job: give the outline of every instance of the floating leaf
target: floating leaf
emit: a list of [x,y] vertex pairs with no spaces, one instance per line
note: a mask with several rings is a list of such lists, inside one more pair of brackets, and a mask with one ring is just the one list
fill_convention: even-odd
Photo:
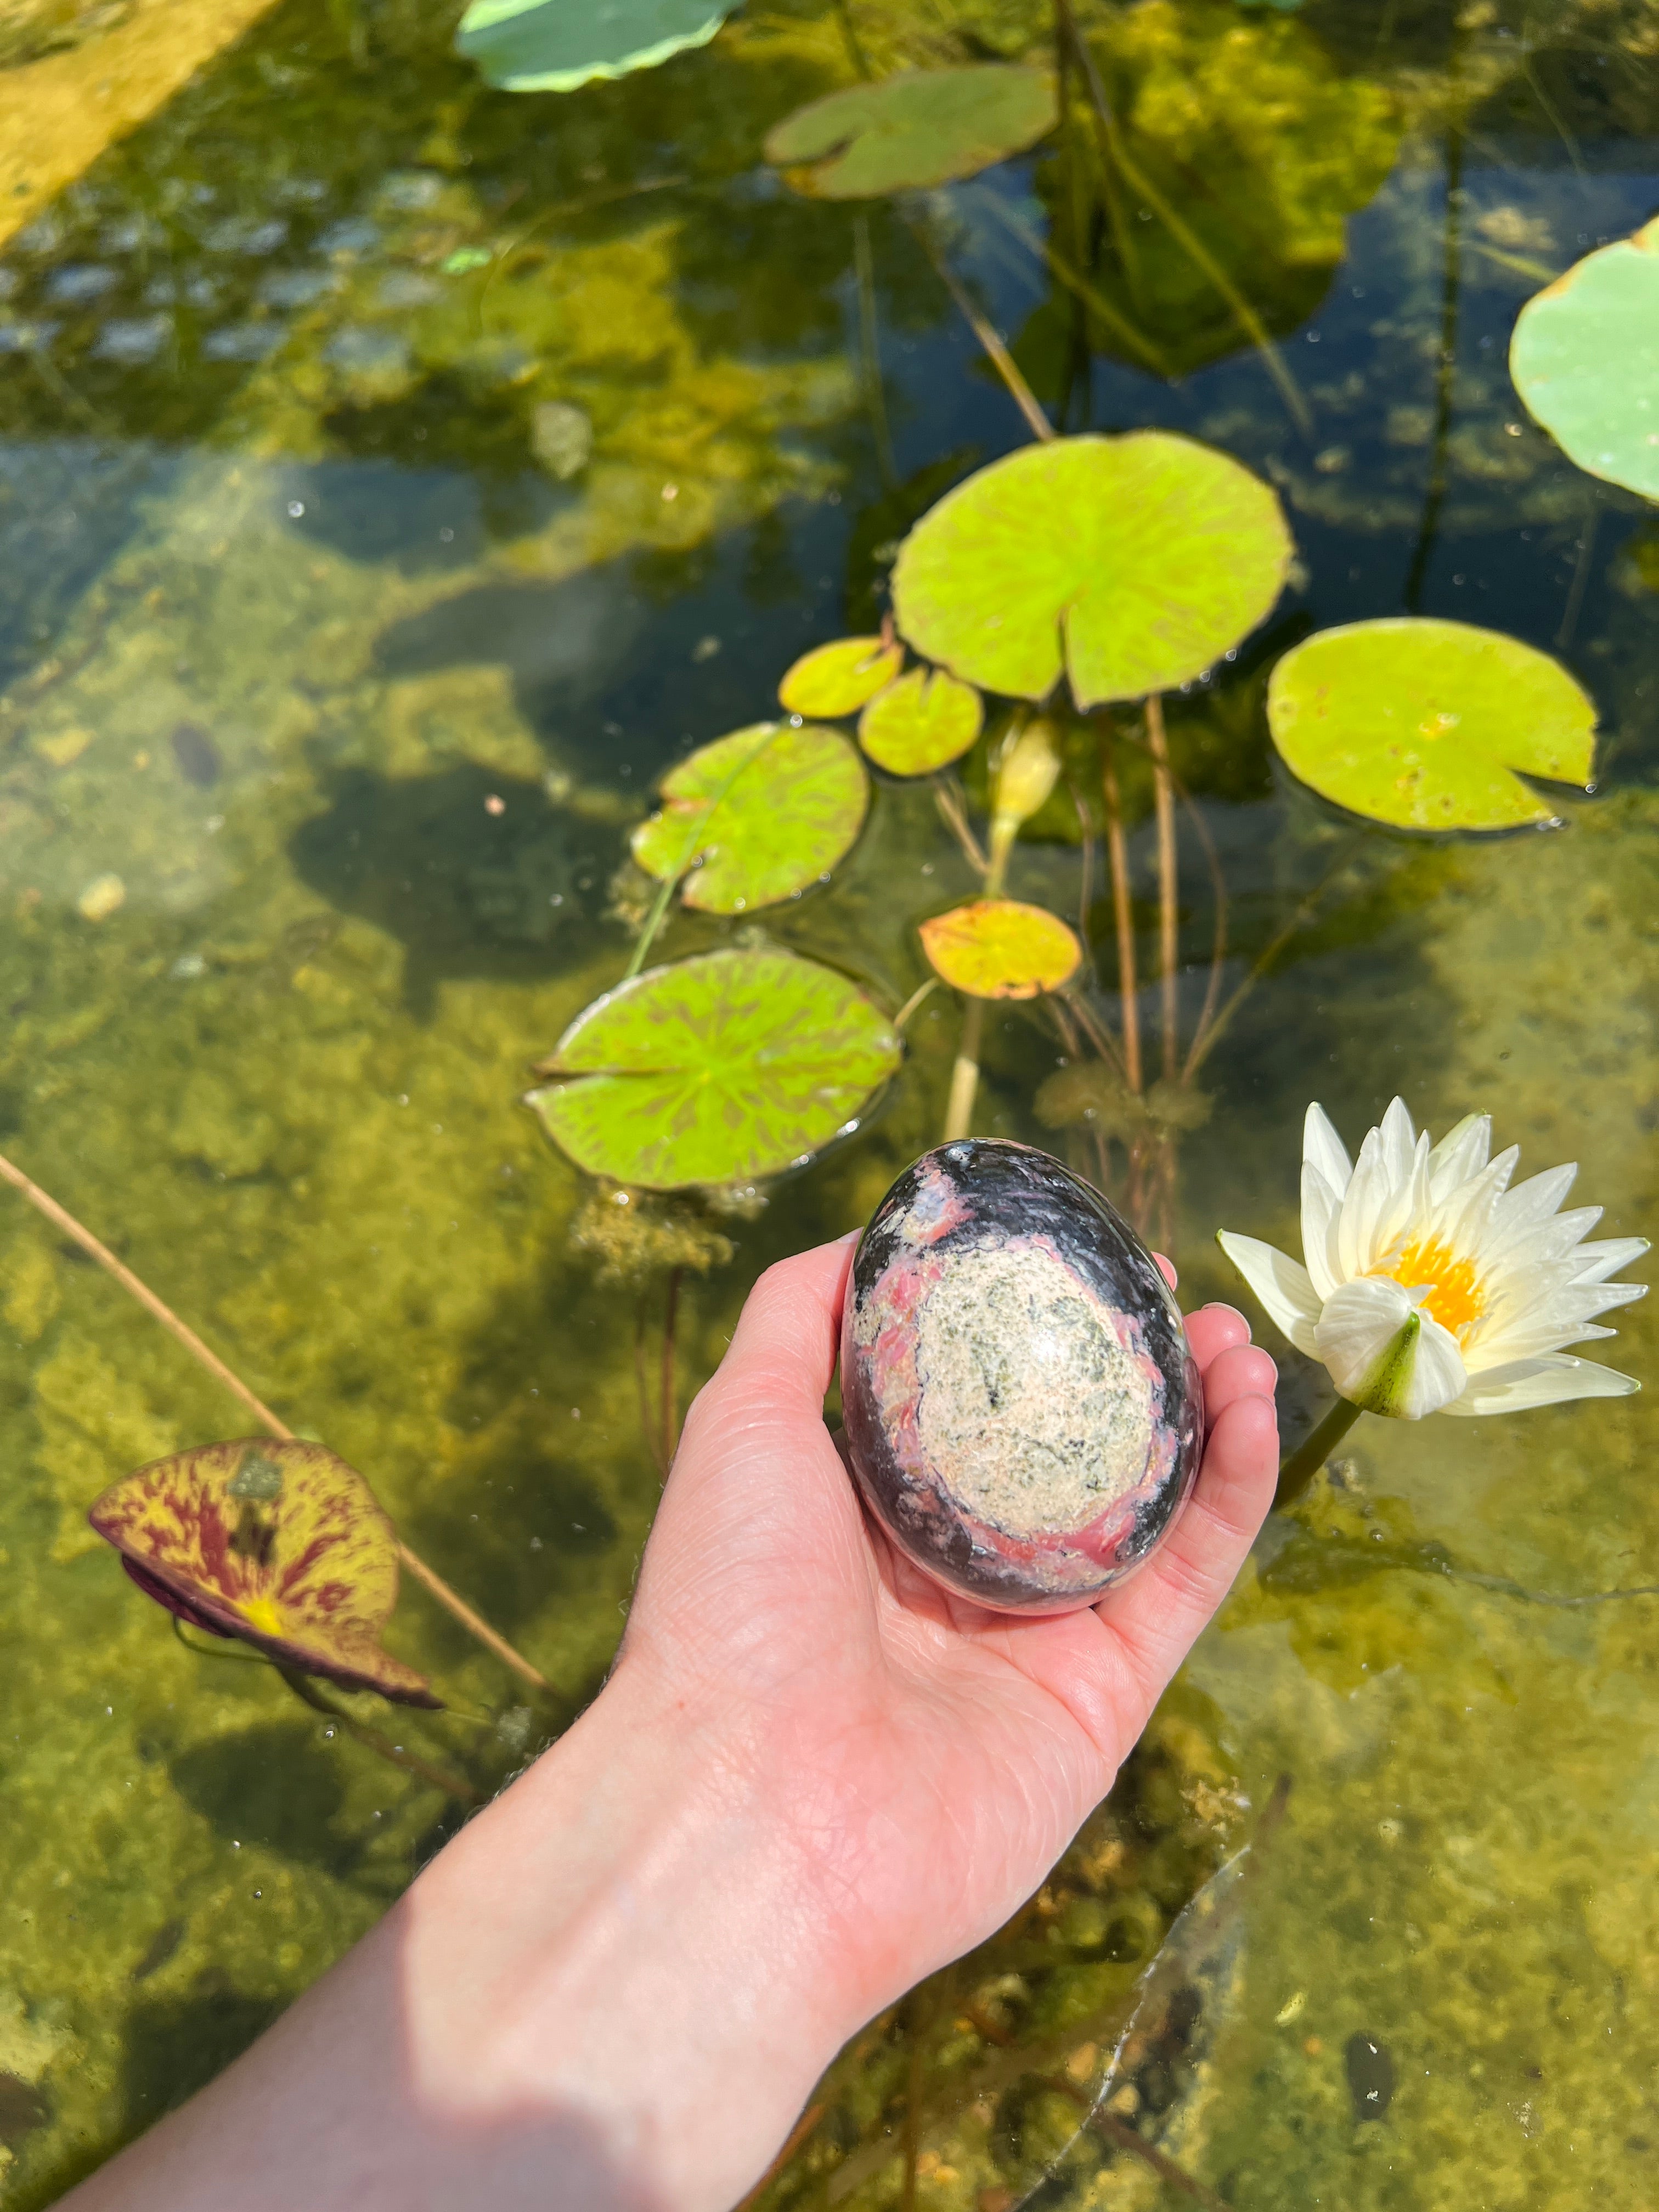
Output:
[[830,969],[781,952],[724,951],[648,971],[598,1000],[578,1016],[538,1073],[556,1079],[528,1097],[553,1138],[580,1168],[637,1186],[665,1189],[752,1182],[799,1164],[854,1126],[872,1091],[897,1067],[902,1048],[890,1024],[851,983]]
[[1595,715],[1595,703],[1558,662],[1510,636],[1463,623],[1423,617],[1390,617],[1343,626],[1313,635],[1279,661],[1270,680],[1267,710],[1274,742],[1292,772],[1317,793],[1349,811],[1395,826],[1419,830],[1494,830],[1554,823],[1553,811],[1515,772],[1585,786],[1592,775]]
[[867,778],[854,749],[838,732],[813,724],[765,723],[737,732],[699,749],[669,773],[660,787],[667,805],[633,833],[632,851],[637,864],[659,880],[678,879],[702,859],[682,888],[684,904],[710,913],[737,914],[785,899],[825,874],[853,844],[861,825],[868,793]]
[[1659,217],[1632,235],[1585,256],[1523,307],[1515,327],[1509,356],[1512,380],[1528,410],[1582,470],[1655,499],[1659,499]]
[[865,708],[859,725],[859,742],[868,758],[894,775],[910,777],[929,775],[969,750],[980,734],[983,721],[983,705],[977,690],[940,672],[915,669],[878,695]]
[[731,12],[737,0],[472,0],[459,24],[454,50],[476,64],[489,85],[511,91],[569,91],[594,79],[614,78],[660,64],[679,52],[708,42]]
[[1112,437],[1086,435],[1026,447],[978,471],[939,501],[903,540],[892,575],[898,627],[917,651],[985,690],[1039,701],[1066,672],[1079,707],[1144,696],[1193,679],[1250,631],[1277,600],[1293,548],[1278,500],[1268,487],[1226,455],[1171,433],[1146,430]]
[[362,1477],[322,1444],[260,1438],[206,1446],[151,1462],[110,1487],[90,1509],[90,1525],[120,1552],[126,1572],[149,1595],[184,1619],[219,1635],[246,1641],[284,1665],[408,1704],[434,1707],[439,1703],[424,1678],[384,1650],[379,1640],[398,1597],[398,1541],[391,1522]]
[[838,717],[855,713],[892,681],[903,664],[902,647],[886,645],[878,635],[836,641],[811,650],[793,663],[778,687],[781,703],[791,713],[813,717]]
[[827,198],[857,198],[928,187],[965,178],[1028,148],[1053,128],[1056,116],[1052,80],[1042,71],[1015,65],[986,64],[898,75],[854,86],[811,102],[774,127],[763,143],[768,161],[792,169],[787,181],[805,196]]
[[920,933],[927,959],[945,982],[970,996],[984,999],[1026,1000],[1060,988],[1075,972],[1082,956],[1079,941],[1069,927],[1045,908],[1012,900],[984,899],[967,903],[921,925]]

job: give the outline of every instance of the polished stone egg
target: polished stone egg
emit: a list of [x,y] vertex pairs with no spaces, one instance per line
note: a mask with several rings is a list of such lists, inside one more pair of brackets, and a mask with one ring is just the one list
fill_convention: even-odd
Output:
[[862,1235],[849,1277],[841,1330],[842,1398],[851,1467],[869,1508],[901,1551],[947,1589],[990,1607],[1029,1615],[1087,1607],[1143,1561],[1169,1532],[1196,1478],[1205,1427],[1201,1388],[1177,1306],[1150,1251],[1103,1196],[1048,1153],[1012,1142],[965,1139],[927,1152],[894,1182]]

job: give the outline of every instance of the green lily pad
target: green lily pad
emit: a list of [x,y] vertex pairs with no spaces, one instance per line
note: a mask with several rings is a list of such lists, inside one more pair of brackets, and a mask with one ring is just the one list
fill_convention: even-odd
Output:
[[1279,660],[1270,680],[1267,707],[1273,738],[1292,773],[1326,799],[1367,818],[1406,829],[1486,830],[1556,824],[1553,809],[1516,772],[1585,787],[1592,775],[1596,710],[1593,701],[1557,661],[1510,636],[1469,625],[1425,617],[1393,617],[1352,624],[1316,634]]
[[538,1073],[554,1079],[527,1098],[556,1143],[584,1170],[658,1190],[746,1182],[783,1173],[854,1127],[870,1097],[899,1065],[902,1047],[890,1023],[854,986],[832,969],[781,952],[724,951],[648,971],[598,1000],[576,1018]]
[[866,757],[892,775],[908,778],[929,775],[969,751],[976,741],[983,724],[983,705],[977,690],[940,672],[915,669],[882,692],[865,708],[859,724],[859,742]]
[[1581,470],[1654,499],[1659,499],[1659,217],[1636,234],[1587,255],[1524,305],[1512,336],[1509,362],[1515,387],[1531,414]]
[[518,92],[568,91],[595,79],[614,78],[660,64],[679,52],[708,42],[732,11],[737,0],[472,0],[459,24],[454,50],[477,64],[487,82],[497,88]]
[[208,1445],[151,1462],[105,1491],[89,1510],[90,1525],[118,1551],[131,1579],[169,1611],[212,1633],[247,1642],[283,1665],[410,1704],[434,1707],[439,1702],[423,1677],[382,1649],[380,1638],[397,1601],[398,1561],[396,1532],[363,1477],[321,1444],[295,1440],[258,1439]]
[[1042,701],[1065,672],[1079,708],[1163,690],[1194,678],[1243,639],[1273,606],[1293,550],[1277,495],[1229,456],[1174,434],[1140,430],[1115,437],[1085,435],[1026,447],[972,475],[926,514],[902,543],[891,579],[898,629],[920,653],[986,690]]
[[665,805],[633,833],[632,850],[637,864],[662,882],[685,877],[681,896],[686,906],[718,915],[745,912],[789,897],[827,873],[851,847],[861,826],[868,794],[867,778],[854,749],[837,731],[814,724],[764,723],[739,731],[698,749],[663,779]]
[[1055,106],[1053,81],[1041,70],[1015,65],[986,64],[898,75],[851,87],[809,103],[772,128],[763,144],[768,161],[790,169],[789,184],[806,197],[855,199],[933,186],[966,178],[1029,147],[1054,127]]

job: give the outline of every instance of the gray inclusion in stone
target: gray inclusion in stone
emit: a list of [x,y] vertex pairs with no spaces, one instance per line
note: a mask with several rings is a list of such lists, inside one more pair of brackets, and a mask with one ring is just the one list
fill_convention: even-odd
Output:
[[1053,1249],[1036,1241],[1017,1239],[958,1250],[915,1313],[919,1439],[931,1469],[957,1501],[976,1516],[1014,1533],[1083,1528],[1139,1483],[1146,1471],[1154,1427],[1151,1382],[1143,1363],[1122,1344],[1103,1304]]

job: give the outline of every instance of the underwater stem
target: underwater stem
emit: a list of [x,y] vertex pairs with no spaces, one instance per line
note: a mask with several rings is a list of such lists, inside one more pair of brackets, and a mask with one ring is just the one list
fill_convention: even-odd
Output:
[[1324,874],[1298,903],[1288,921],[1268,944],[1216,1017],[1195,1040],[1183,1073],[1183,1081],[1189,1081],[1213,1048],[1245,998],[1271,967],[1278,954],[1312,916],[1334,878],[1364,841],[1366,833],[1362,830],[1346,842]]
[[1323,1419],[1295,1451],[1281,1462],[1273,1510],[1283,1510],[1304,1494],[1336,1447],[1360,1416],[1363,1409],[1340,1396]]
[[1126,1081],[1131,1091],[1139,1096],[1143,1087],[1133,924],[1130,900],[1128,866],[1113,738],[1109,731],[1104,744],[1103,780],[1105,805],[1108,851],[1112,884],[1116,933]]
[[1174,1080],[1178,1066],[1178,863],[1175,817],[1175,799],[1160,695],[1153,693],[1146,700],[1146,709],[1149,750],[1153,763],[1158,866],[1163,1070],[1165,1078]]
[[678,1440],[676,1380],[677,1321],[678,1304],[684,1269],[678,1267],[671,1271],[667,1283],[660,1376],[659,1406],[661,1460],[665,1474],[672,1468]]
[[860,318],[862,379],[881,477],[886,490],[895,489],[897,480],[886,414],[879,350],[872,255],[867,210],[860,206],[854,216],[854,243]]
[[979,1077],[985,1001],[978,998],[969,998],[965,1005],[957,1058],[953,1068],[941,1142],[951,1142],[969,1136]]
[[1000,336],[979,311],[921,223],[912,222],[911,228],[938,275],[975,334],[1036,438],[1043,441],[1053,441],[1057,434]]
[[872,73],[854,24],[848,0],[834,0],[835,11],[839,20],[845,44],[854,70],[860,78],[867,81],[872,78]]
[[1441,325],[1436,386],[1436,415],[1431,465],[1418,535],[1402,594],[1407,611],[1419,611],[1447,488],[1449,440],[1454,395],[1459,305],[1461,184],[1463,149],[1462,133],[1455,120],[1448,123],[1446,146],[1446,210],[1443,234],[1443,264]]
[[482,1802],[482,1793],[470,1784],[397,1745],[380,1731],[362,1722],[325,1697],[309,1677],[296,1670],[279,1666],[276,1671],[291,1691],[307,1706],[330,1717],[358,1741],[392,1765],[414,1774],[462,1803],[475,1806]]
[[[42,1214],[76,1242],[183,1346],[192,1357],[253,1414],[269,1435],[290,1441],[295,1434],[193,1332],[96,1237],[4,1156],[0,1153],[0,1176],[20,1192]],[[399,1559],[468,1632],[536,1688],[550,1692],[552,1686],[398,1538]]]

